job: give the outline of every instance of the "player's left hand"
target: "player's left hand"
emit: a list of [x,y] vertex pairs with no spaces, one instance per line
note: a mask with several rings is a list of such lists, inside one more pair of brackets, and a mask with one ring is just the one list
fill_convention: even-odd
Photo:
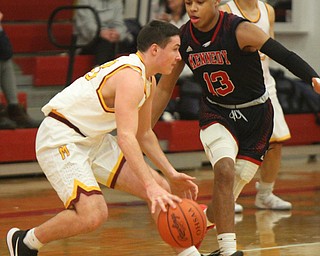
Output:
[[177,195],[182,198],[186,198],[195,200],[197,199],[198,191],[198,186],[193,182],[196,178],[180,172],[175,172],[177,173],[169,178],[169,183],[173,194]]
[[312,78],[312,84],[314,88],[314,91],[318,93],[319,95],[320,93],[320,78],[314,78],[316,77]]

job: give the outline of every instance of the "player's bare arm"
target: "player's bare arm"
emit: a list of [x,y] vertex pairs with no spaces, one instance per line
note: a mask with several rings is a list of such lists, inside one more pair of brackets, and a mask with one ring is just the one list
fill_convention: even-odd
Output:
[[259,50],[260,50],[263,45],[270,37],[270,36],[265,33],[264,32],[264,31],[255,25],[249,22],[241,22],[238,26],[236,30],[236,35],[238,44],[241,50],[252,52]]
[[152,102],[154,99],[156,88],[154,79],[152,90],[150,96],[142,107],[139,112],[139,126],[137,134],[138,141],[143,151],[147,156],[161,172],[165,175],[169,182],[174,193],[175,194],[181,197],[189,198],[194,200],[197,198],[198,190],[198,186],[193,182],[195,178],[190,176],[183,173],[177,172],[174,168],[170,163],[160,147],[158,140],[156,136],[151,128],[151,114]]
[[159,82],[157,86],[156,93],[153,103],[152,110],[152,126],[154,126],[159,119],[161,115],[166,107],[171,97],[172,93],[173,90],[182,71],[185,65],[183,61],[182,60],[177,63],[172,72],[170,75],[162,75]]
[[140,75],[138,72],[130,68],[126,68],[113,75],[108,84],[111,87],[116,86],[115,91],[115,108],[117,128],[117,133],[118,143],[125,157],[127,162],[131,168],[136,174],[139,177],[145,188],[151,205],[151,212],[155,213],[157,206],[161,207],[162,210],[166,211],[166,205],[168,204],[174,207],[176,206],[174,201],[181,201],[178,197],[170,194],[157,184],[150,171],[149,167],[145,161],[139,144],[136,137],[138,129],[138,125],[139,111],[138,106],[141,100],[144,96],[144,84]]

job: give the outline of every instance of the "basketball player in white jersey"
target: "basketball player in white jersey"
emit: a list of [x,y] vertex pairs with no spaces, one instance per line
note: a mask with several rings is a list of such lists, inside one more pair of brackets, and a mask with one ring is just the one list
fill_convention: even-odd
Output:
[[[49,242],[93,231],[106,221],[108,214],[107,206],[98,183],[113,188],[130,193],[147,201],[155,221],[160,210],[166,211],[166,204],[176,208],[176,203],[181,201],[180,197],[173,195],[171,191],[182,197],[197,199],[198,187],[193,182],[194,178],[175,170],[165,156],[151,127],[151,109],[156,87],[154,74],[169,74],[177,62],[181,60],[179,49],[180,44],[179,29],[167,22],[153,21],[141,30],[137,40],[138,52],[129,56],[124,56],[96,67],[51,99],[42,109],[46,116],[38,131],[36,141],[36,151],[38,162],[66,208],[54,217],[34,228],[24,231],[14,227],[8,232],[7,240],[10,256],[35,256],[43,245]],[[189,248],[174,248],[178,254],[187,250],[188,255],[201,256],[195,247]],[[144,161],[143,152],[167,178],[161,176]],[[110,135],[117,128],[117,136]]]
[[[276,84],[274,79],[271,75],[269,69],[269,57],[261,53],[260,54],[265,84],[274,109],[274,127],[272,136],[270,140],[270,144],[269,149],[260,168],[260,182],[256,182],[257,193],[255,203],[256,207],[261,209],[284,210],[290,210],[292,207],[291,203],[283,200],[272,193],[275,182],[280,168],[281,156],[281,151],[283,142],[291,138],[290,132],[285,120],[283,112],[277,97]],[[273,38],[274,36],[274,31],[275,13],[273,7],[266,3],[258,0],[234,0],[228,2],[220,7],[221,10],[238,15],[239,16],[247,19],[259,27]],[[235,204],[235,212],[242,212],[243,208],[240,204]]]

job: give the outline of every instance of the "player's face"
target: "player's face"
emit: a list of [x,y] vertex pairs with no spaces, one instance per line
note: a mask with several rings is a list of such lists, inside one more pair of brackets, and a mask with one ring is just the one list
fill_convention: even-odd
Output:
[[205,32],[210,30],[213,28],[217,21],[218,15],[218,7],[219,5],[221,0],[185,0],[185,2],[186,10],[190,18],[190,20],[194,26],[195,27],[201,31]]
[[162,74],[170,74],[177,63],[177,62],[181,60],[181,56],[179,51],[180,43],[180,38],[177,34],[177,36],[173,36],[166,46],[164,48],[160,48],[159,46],[158,65],[160,70],[159,73]]

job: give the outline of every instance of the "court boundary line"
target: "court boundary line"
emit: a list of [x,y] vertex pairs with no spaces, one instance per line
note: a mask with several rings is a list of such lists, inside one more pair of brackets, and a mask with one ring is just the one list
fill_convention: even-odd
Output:
[[293,244],[278,246],[277,246],[261,248],[245,249],[240,249],[244,252],[249,252],[260,251],[264,251],[278,249],[282,249],[296,247],[312,246],[316,245],[320,245],[320,242],[313,242],[309,243]]

